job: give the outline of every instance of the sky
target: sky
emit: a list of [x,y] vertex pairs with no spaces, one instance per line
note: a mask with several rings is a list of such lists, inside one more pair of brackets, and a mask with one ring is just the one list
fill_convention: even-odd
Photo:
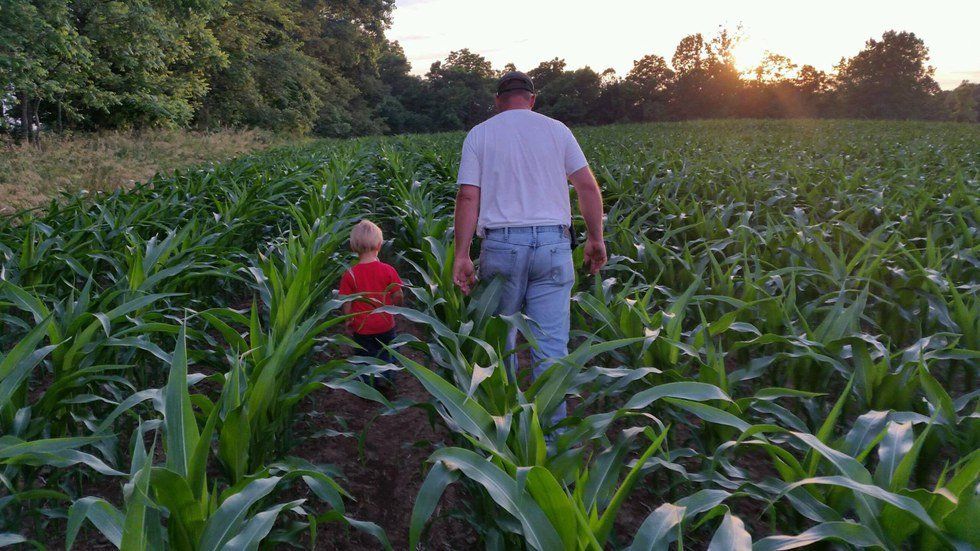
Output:
[[878,38],[889,29],[911,31],[924,40],[930,51],[930,64],[936,68],[935,78],[944,89],[953,88],[963,80],[980,81],[980,32],[976,31],[980,15],[980,0],[883,1],[879,0],[825,0],[818,2],[751,0],[699,0],[695,1],[587,0],[397,0],[388,37],[401,43],[416,75],[426,73],[433,61],[444,59],[450,51],[467,48],[488,58],[498,70],[511,61],[521,70],[529,70],[542,61],[564,57],[570,69],[589,66],[598,72],[610,67],[623,77],[636,59],[653,52],[669,60],[678,42],[686,35],[700,32],[709,38],[722,26],[733,29],[740,25],[743,39],[736,51],[736,64],[744,71],[756,66],[766,50],[788,56],[796,65],[809,64],[830,72],[841,58],[855,55],[869,38]]

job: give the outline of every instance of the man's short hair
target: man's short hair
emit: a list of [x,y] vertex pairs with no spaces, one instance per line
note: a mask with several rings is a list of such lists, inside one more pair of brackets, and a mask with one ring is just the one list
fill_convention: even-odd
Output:
[[355,225],[351,232],[350,239],[350,246],[351,250],[357,253],[362,253],[381,249],[383,241],[383,233],[380,227],[369,220],[363,219]]
[[521,98],[525,100],[525,101],[529,101],[535,95],[531,92],[526,90],[520,89],[510,90],[496,94],[498,98],[505,101],[509,101],[515,98]]

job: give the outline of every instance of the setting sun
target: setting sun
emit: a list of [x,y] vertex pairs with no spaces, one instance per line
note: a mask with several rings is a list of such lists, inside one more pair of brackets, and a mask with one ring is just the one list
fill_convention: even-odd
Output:
[[735,65],[743,75],[751,75],[762,62],[767,54],[768,50],[765,44],[757,38],[743,35],[739,37],[733,53]]

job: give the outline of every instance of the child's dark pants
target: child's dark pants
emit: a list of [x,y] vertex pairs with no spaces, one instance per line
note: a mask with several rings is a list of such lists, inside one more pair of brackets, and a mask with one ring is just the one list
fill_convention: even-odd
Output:
[[[383,347],[390,345],[397,335],[395,330],[392,329],[384,333],[370,335],[354,334],[353,339],[363,350],[355,351],[355,354],[360,355],[374,357],[388,363],[392,363],[392,358],[390,352]],[[383,376],[388,380],[392,381],[395,374],[391,371],[386,371]]]

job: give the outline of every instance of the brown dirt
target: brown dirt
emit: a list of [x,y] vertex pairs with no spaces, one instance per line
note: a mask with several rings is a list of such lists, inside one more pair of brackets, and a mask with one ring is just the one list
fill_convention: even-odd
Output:
[[[384,528],[395,549],[406,549],[408,544],[408,529],[415,498],[429,468],[426,460],[436,448],[447,444],[445,429],[432,427],[425,412],[416,408],[409,408],[396,414],[379,416],[379,405],[340,390],[324,389],[308,402],[311,412],[321,412],[325,415],[311,417],[307,429],[312,434],[324,429],[345,430],[335,417],[345,419],[347,431],[359,435],[366,429],[362,454],[356,437],[324,437],[307,439],[302,449],[295,450],[295,454],[314,463],[327,463],[340,468],[345,476],[342,485],[357,500],[349,504],[348,515],[360,520],[371,521]],[[428,549],[457,549],[475,544],[475,535],[463,523],[453,520],[439,520],[431,525],[426,543]],[[337,528],[326,528],[318,538],[316,548],[324,550],[379,549],[378,541],[354,531]],[[397,399],[427,401],[427,393],[415,379],[404,373],[396,375]],[[440,508],[442,513],[460,505],[458,491],[451,487],[443,499]]]
[[[385,530],[394,549],[408,549],[408,532],[412,510],[418,491],[429,469],[428,457],[437,449],[451,444],[448,433],[437,419],[434,427],[423,409],[411,407],[389,415],[379,415],[384,408],[375,402],[362,399],[345,391],[326,388],[312,394],[304,404],[298,431],[304,444],[292,454],[317,464],[329,464],[341,469],[345,478],[339,482],[357,500],[349,503],[347,515],[359,520],[375,522]],[[460,507],[463,501],[460,487],[450,486],[444,495],[423,540],[426,549],[447,550],[471,547],[477,543],[477,536],[466,523],[457,519],[440,517]],[[321,527],[316,544],[316,550],[380,550],[378,541],[357,531],[336,526]],[[417,403],[429,402],[430,396],[416,379],[407,373],[402,372],[395,375],[395,390],[388,396],[392,401],[406,400]],[[317,433],[326,429],[353,433],[352,437],[338,436],[311,438]],[[423,336],[420,330],[399,320],[399,331]],[[418,351],[407,351],[406,355],[421,363],[430,363]],[[364,437],[362,450],[357,439],[363,432]]]

